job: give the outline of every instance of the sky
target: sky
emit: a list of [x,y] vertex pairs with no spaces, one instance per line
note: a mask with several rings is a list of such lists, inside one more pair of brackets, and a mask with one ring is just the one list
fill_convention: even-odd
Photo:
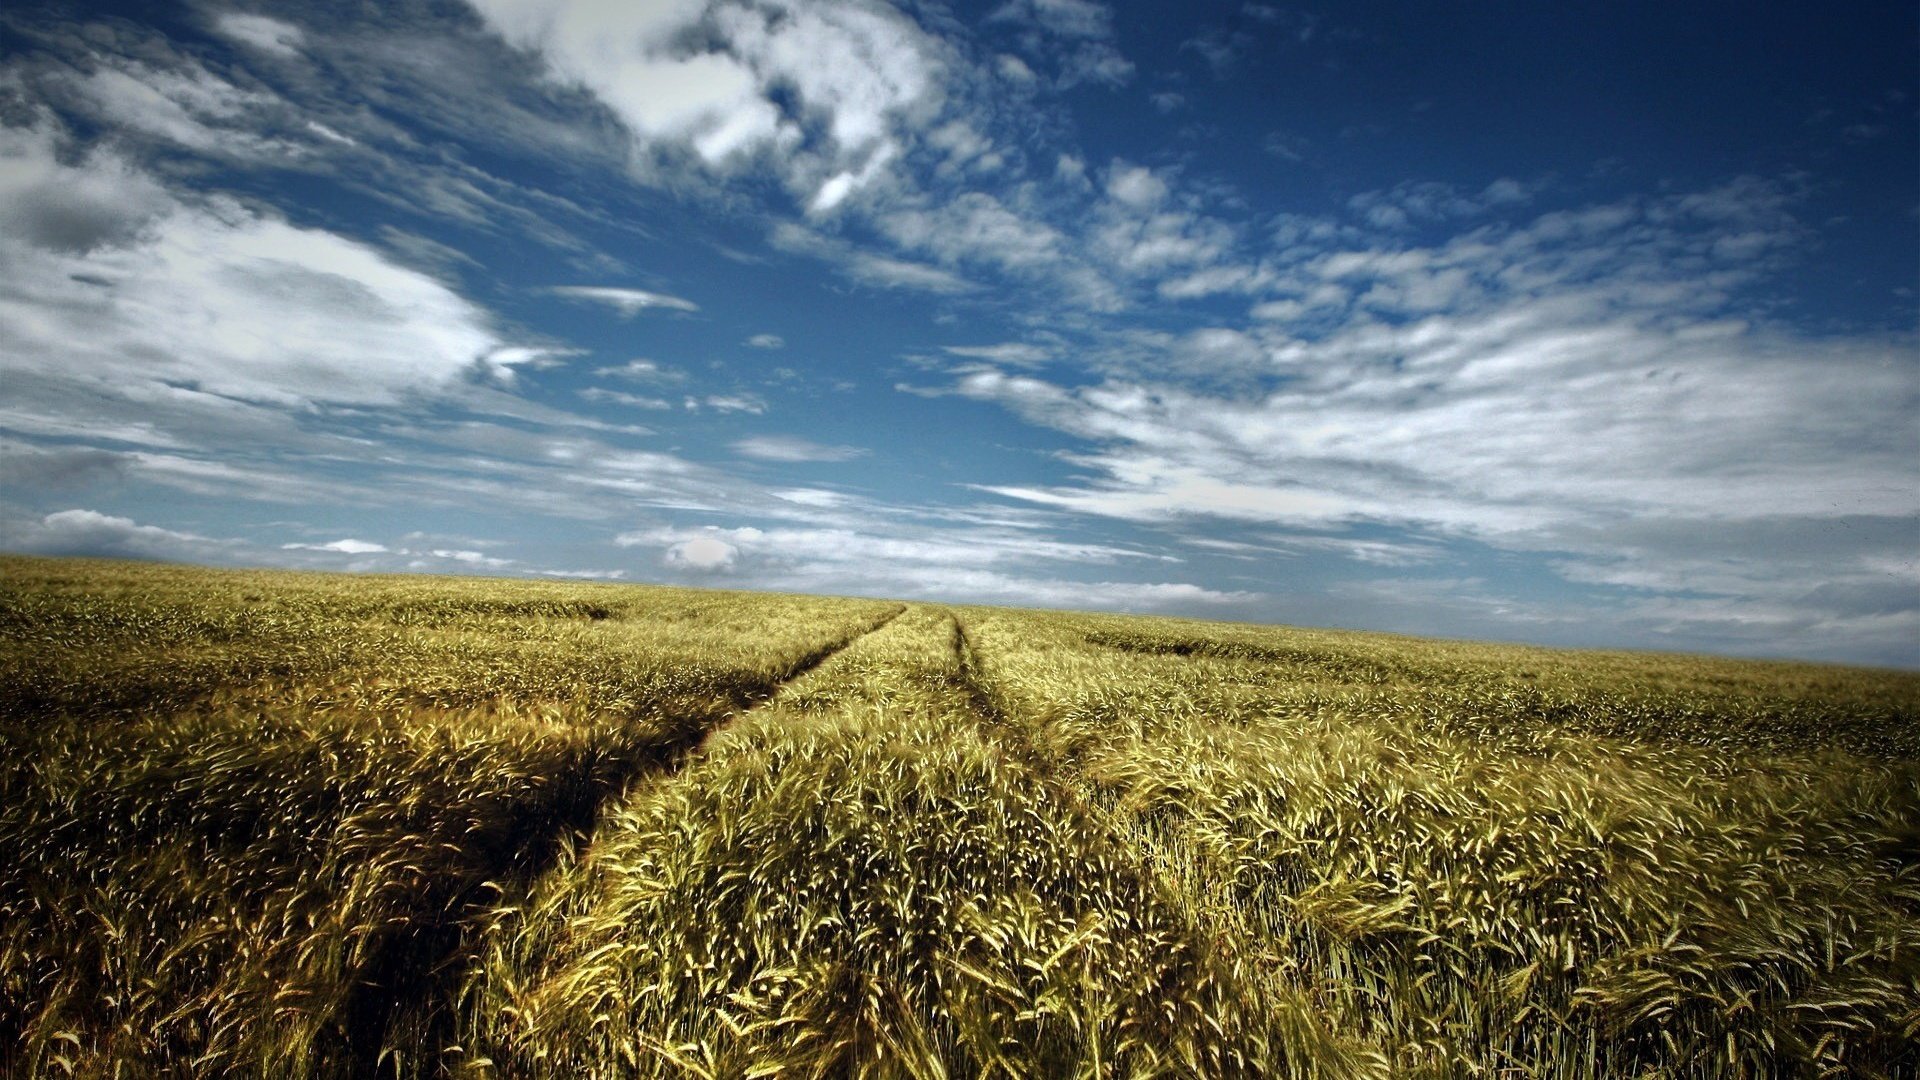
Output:
[[1593,647],[1664,649],[1920,667],[1920,17],[1895,3],[1336,4],[703,0],[39,4],[0,11],[0,550],[345,570],[507,574],[1121,611]]

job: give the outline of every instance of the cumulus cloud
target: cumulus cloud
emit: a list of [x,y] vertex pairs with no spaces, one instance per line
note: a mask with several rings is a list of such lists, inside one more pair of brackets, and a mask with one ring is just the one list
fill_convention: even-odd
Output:
[[199,393],[284,405],[321,401],[363,404],[393,404],[409,394],[445,386],[525,357],[507,353],[485,313],[432,278],[390,263],[379,251],[323,230],[299,227],[225,198],[190,204],[172,196],[107,150],[70,164],[61,162],[50,130],[0,127],[0,212],[38,222],[0,235],[0,370],[87,385],[118,397],[189,385]]
[[0,542],[9,550],[32,553],[184,561],[204,561],[231,547],[232,543],[192,533],[141,524],[129,518],[101,513],[90,509],[71,509],[50,513],[38,519],[0,521]]
[[779,335],[768,333],[759,333],[748,338],[745,343],[750,347],[761,349],[774,350],[784,348],[785,340]]
[[796,195],[817,211],[831,210],[856,192],[881,181],[918,124],[939,111],[949,47],[901,12],[848,0],[796,6],[735,2],[609,5],[580,0],[472,0],[482,17],[511,44],[539,53],[557,81],[585,88],[622,121],[646,160],[686,161],[723,176],[766,160]]
[[702,535],[689,538],[673,544],[666,549],[664,559],[669,566],[682,567],[699,571],[717,571],[731,568],[738,554],[738,549],[719,537]]

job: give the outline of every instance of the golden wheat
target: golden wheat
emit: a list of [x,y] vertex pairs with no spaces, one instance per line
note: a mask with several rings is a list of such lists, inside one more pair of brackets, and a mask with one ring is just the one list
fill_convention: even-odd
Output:
[[1911,1076],[1920,1067],[1920,678],[1830,667],[1532,649],[1188,622],[648,588],[238,572],[7,558],[0,568],[0,1074],[346,1075],[831,1077],[1386,1076]]

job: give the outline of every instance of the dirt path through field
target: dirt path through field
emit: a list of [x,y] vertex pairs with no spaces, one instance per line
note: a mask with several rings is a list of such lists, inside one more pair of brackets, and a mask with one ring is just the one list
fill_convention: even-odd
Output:
[[[361,981],[344,1009],[345,1058],[353,1063],[354,1075],[440,1076],[446,1072],[437,1061],[409,1062],[395,1060],[391,1048],[397,1044],[430,1047],[435,1058],[454,1032],[452,999],[476,940],[474,916],[497,906],[518,904],[553,866],[570,838],[588,844],[604,807],[617,804],[637,781],[670,778],[703,753],[712,737],[736,721],[776,699],[780,691],[852,645],[887,626],[908,609],[903,604],[860,631],[824,645],[800,658],[782,678],[752,695],[736,698],[733,709],[712,722],[689,723],[666,730],[663,738],[605,764],[589,789],[565,811],[529,830],[515,860],[437,911],[419,912],[413,933],[397,936],[365,964]],[[391,1038],[398,1031],[424,1033],[424,1037]]]

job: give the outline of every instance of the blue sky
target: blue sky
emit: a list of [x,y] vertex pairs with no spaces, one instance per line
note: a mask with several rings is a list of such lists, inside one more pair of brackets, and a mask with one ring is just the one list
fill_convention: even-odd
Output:
[[443,3],[9,5],[0,27],[0,549],[304,567],[582,577],[1146,612],[1540,642],[1920,665],[1920,144],[1912,5],[1722,4],[1127,4],[1042,0],[952,6],[861,2],[452,0]]

